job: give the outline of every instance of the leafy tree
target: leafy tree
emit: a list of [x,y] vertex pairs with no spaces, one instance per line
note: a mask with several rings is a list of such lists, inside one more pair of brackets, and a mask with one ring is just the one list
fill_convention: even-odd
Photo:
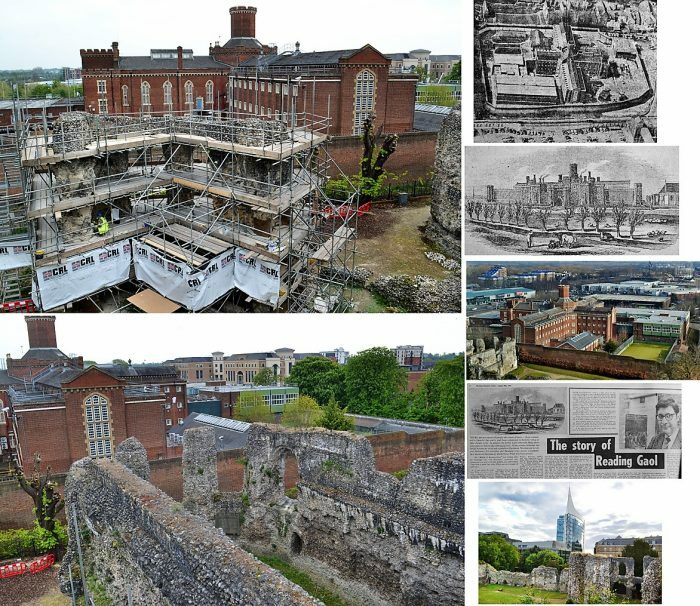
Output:
[[290,404],[287,404],[281,417],[281,421],[284,426],[297,428],[312,427],[318,426],[320,420],[324,413],[316,400],[309,396],[304,395],[300,395],[298,399]]
[[525,559],[523,569],[524,572],[531,572],[535,567],[542,566],[554,567],[559,570],[563,569],[565,565],[565,560],[555,552],[545,549],[529,554]]
[[634,575],[641,577],[643,574],[643,560],[644,556],[658,557],[658,554],[647,541],[640,539],[635,539],[632,545],[625,546],[622,553],[622,557],[627,557],[634,558]]
[[261,370],[254,376],[253,381],[253,385],[264,386],[272,385],[276,383],[276,378],[273,370],[269,368],[266,368]]
[[407,379],[405,371],[399,367],[395,354],[391,350],[381,347],[375,347],[359,353],[348,360],[345,371],[345,378],[347,410],[351,413],[380,416],[391,416],[399,394],[406,387]]
[[461,355],[450,360],[438,361],[432,370],[428,372],[421,382],[419,390],[409,410],[408,414],[412,420],[435,423],[460,427],[464,427],[464,400],[465,366],[464,356]]
[[301,394],[311,396],[322,406],[326,405],[333,399],[344,401],[345,376],[344,367],[332,360],[324,357],[309,357],[301,360],[293,366],[288,378],[288,383],[298,386]]
[[479,560],[487,563],[499,570],[515,571],[518,565],[520,558],[517,548],[511,544],[503,537],[499,535],[479,535]]
[[606,341],[603,347],[604,351],[608,353],[613,353],[619,346],[618,342],[614,340],[610,339],[610,340]]
[[447,80],[453,82],[461,82],[461,73],[462,71],[461,60],[456,63],[453,66],[447,77]]
[[274,423],[274,414],[271,410],[270,406],[265,401],[263,397],[260,393],[252,391],[253,392],[242,392],[238,401],[237,418],[248,423]]
[[113,365],[124,366],[128,366],[130,365],[130,361],[126,361],[122,359],[113,359],[112,362]]
[[51,479],[51,468],[47,467],[45,472],[41,474],[41,456],[35,452],[32,473],[28,478],[20,467],[15,467],[13,473],[22,488],[32,499],[34,503],[34,511],[37,523],[40,528],[53,533],[56,525],[56,517],[65,506],[64,497],[58,491],[58,484]]
[[353,429],[354,425],[353,421],[343,413],[343,411],[340,407],[335,398],[331,398],[327,405],[323,409],[323,414],[319,421],[320,426],[328,429],[340,431],[350,431]]
[[674,360],[666,366],[665,378],[676,380],[700,380],[700,347],[691,346],[687,352],[679,354],[675,354]]

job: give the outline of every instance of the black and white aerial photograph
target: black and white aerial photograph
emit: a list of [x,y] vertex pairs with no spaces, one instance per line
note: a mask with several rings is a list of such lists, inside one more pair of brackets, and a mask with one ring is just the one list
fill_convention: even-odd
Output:
[[679,148],[671,146],[542,146],[535,148],[527,146],[494,146],[469,147],[465,148],[465,250],[468,255],[497,254],[580,255],[677,255],[679,251]]
[[505,0],[474,0],[474,142],[522,143],[587,142],[614,143],[652,143],[657,141],[656,65],[657,31],[657,0],[534,0],[514,2]]

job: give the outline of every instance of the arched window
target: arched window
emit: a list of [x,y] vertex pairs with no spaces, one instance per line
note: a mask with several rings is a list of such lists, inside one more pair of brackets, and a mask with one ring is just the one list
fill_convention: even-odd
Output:
[[353,134],[360,134],[362,131],[362,125],[365,119],[373,115],[375,106],[376,82],[376,77],[370,70],[363,70],[356,76],[355,85],[355,108],[353,128]]
[[208,82],[207,80],[205,91],[206,89],[206,103],[209,104],[213,105],[214,101],[214,84],[210,79]]
[[121,87],[122,93],[122,102],[123,106],[129,106],[129,88],[126,84]]
[[142,81],[141,86],[141,92],[142,106],[151,106],[150,92],[151,88],[150,84],[146,81]]
[[172,84],[170,81],[166,81],[163,85],[164,103],[165,107],[170,106],[171,108],[173,103],[172,94]]
[[191,106],[193,105],[193,101],[194,89],[192,81],[187,81],[184,86],[185,92],[185,103]]
[[111,429],[109,401],[103,396],[99,394],[93,394],[84,400],[84,413],[86,433],[88,444],[88,453],[91,458],[111,458],[112,454]]

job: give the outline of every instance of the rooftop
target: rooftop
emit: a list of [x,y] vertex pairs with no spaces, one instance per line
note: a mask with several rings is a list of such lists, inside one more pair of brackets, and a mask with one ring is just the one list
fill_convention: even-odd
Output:
[[222,451],[243,448],[246,446],[250,424],[232,419],[227,419],[202,413],[192,413],[185,418],[182,425],[179,425],[168,432],[170,443],[181,444],[183,435],[185,430],[195,427],[207,427],[215,430],[217,450]]
[[601,337],[588,331],[585,331],[567,339],[557,347],[562,347],[565,345],[569,345],[578,350],[583,350],[600,339]]

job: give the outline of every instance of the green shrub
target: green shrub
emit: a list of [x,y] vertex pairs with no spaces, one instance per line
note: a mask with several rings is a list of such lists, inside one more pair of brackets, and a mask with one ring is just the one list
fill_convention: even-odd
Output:
[[66,548],[68,539],[66,529],[60,522],[56,521],[53,533],[40,527],[35,522],[35,527],[31,529],[13,529],[0,532],[0,560],[32,557]]

